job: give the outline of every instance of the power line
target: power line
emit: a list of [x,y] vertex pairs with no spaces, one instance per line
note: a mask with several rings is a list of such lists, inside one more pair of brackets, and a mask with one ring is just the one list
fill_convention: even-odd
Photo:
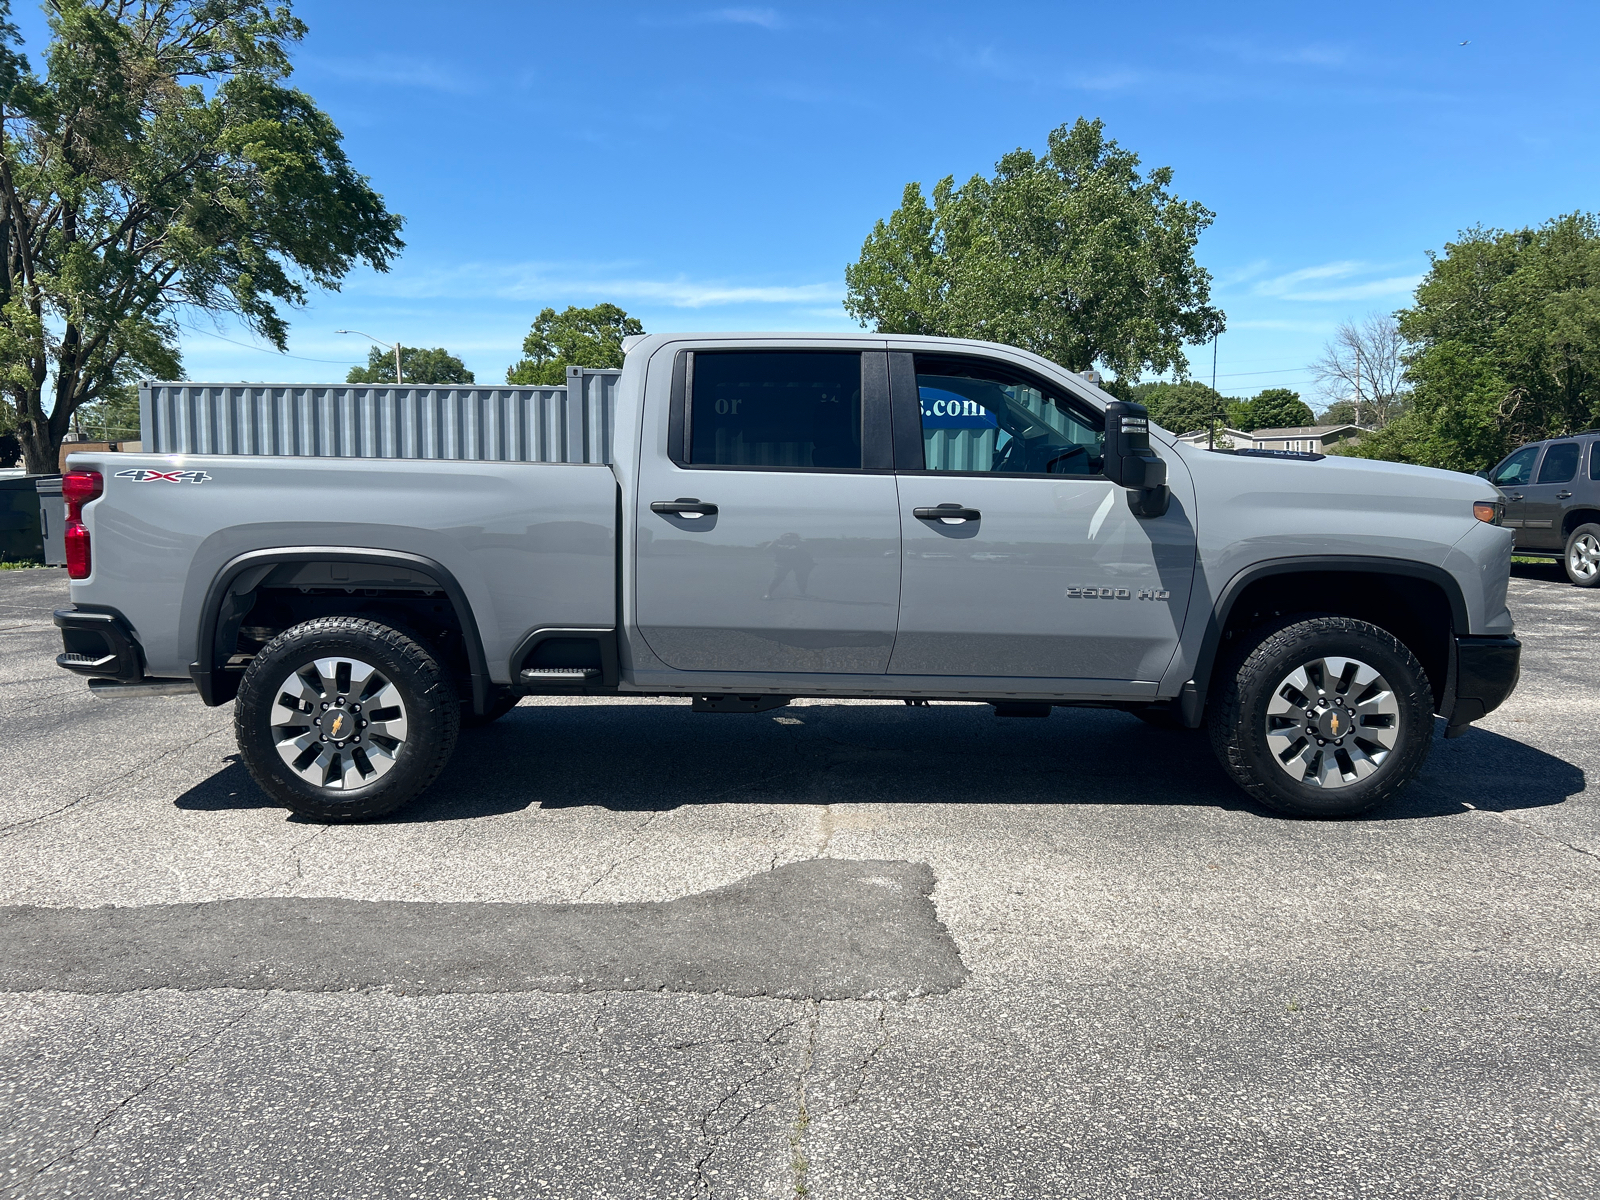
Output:
[[350,366],[361,365],[358,361],[350,360],[327,360],[295,355],[239,342],[208,331],[189,326],[182,326],[185,330],[222,341],[233,345],[282,358],[288,358],[302,361]]

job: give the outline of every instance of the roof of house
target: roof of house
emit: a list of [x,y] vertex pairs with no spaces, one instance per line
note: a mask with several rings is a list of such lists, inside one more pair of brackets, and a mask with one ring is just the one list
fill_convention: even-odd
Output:
[[1359,427],[1353,424],[1335,424],[1292,427],[1259,429],[1252,432],[1249,436],[1258,439],[1299,438],[1319,438],[1338,431],[1360,431]]
[[[1218,436],[1224,436],[1247,439],[1253,436],[1250,432],[1223,426],[1218,432]],[[1202,439],[1207,438],[1207,430],[1202,428],[1179,435],[1179,440]]]

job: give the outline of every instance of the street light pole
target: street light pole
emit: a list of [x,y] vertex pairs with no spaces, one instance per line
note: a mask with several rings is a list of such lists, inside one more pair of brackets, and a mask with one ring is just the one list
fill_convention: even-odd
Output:
[[399,343],[391,344],[383,341],[361,331],[346,329],[340,329],[335,332],[341,334],[354,334],[365,337],[377,344],[393,350],[395,359],[396,382],[397,386],[403,384],[401,365],[401,347]]

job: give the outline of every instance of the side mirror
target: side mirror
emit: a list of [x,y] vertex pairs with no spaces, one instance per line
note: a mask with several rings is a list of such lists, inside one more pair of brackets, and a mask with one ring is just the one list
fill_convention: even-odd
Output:
[[1105,417],[1104,472],[1106,478],[1128,489],[1129,508],[1139,517],[1156,517],[1165,514],[1170,503],[1170,491],[1167,485],[1167,464],[1151,449],[1148,426],[1148,410],[1138,403],[1114,401],[1107,406]]
[[1474,476],[1485,480],[1489,480],[1490,476],[1488,469],[1483,469],[1478,471],[1474,472]]

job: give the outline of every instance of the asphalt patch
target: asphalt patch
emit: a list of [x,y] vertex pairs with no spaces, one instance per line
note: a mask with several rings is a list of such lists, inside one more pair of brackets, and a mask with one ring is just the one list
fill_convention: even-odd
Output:
[[0,992],[53,991],[101,994],[155,989],[202,990],[223,988],[331,992],[379,989],[418,995],[515,992],[666,991],[788,998],[894,998],[946,992],[962,984],[968,973],[930,898],[935,878],[926,863],[818,859],[787,865],[709,892],[663,902],[605,904],[430,903],[322,898],[252,898],[179,905],[86,908],[0,907]]

